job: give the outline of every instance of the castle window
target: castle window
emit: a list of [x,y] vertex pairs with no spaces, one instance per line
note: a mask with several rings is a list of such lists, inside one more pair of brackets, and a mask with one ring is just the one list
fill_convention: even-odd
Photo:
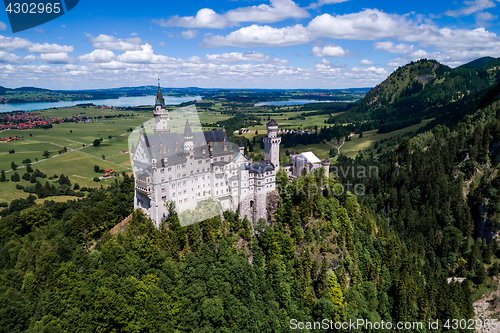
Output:
[[176,144],[178,144],[177,140],[175,143]]
[[167,148],[167,152],[170,152],[170,150],[171,149]]
[[162,146],[162,143],[160,143],[160,146]]
[[160,155],[162,152],[161,148],[159,151]]
[[199,159],[198,164],[201,164],[202,162],[202,160],[200,160]]
[[221,157],[221,161],[224,161],[224,157]]
[[203,144],[201,141],[199,145],[201,147]]
[[154,144],[152,146],[154,149]]
[[172,168],[170,166],[168,169],[168,172],[171,172],[172,170]]
[[161,168],[160,173],[164,173],[165,171],[166,170],[162,169]]
[[206,150],[204,149],[202,149],[202,154],[206,154]]
[[175,151],[179,150],[177,149],[179,148],[175,147]]
[[161,182],[164,182],[165,180],[164,176],[162,179],[161,177]]

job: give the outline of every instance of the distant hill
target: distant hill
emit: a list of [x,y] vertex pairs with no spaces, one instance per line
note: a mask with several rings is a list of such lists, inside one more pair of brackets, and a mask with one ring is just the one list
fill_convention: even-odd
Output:
[[493,57],[483,57],[478,59],[477,59],[465,64],[464,64],[459,67],[465,67],[474,68],[482,66],[490,62],[491,61],[497,59]]
[[437,118],[428,126],[434,126],[437,122],[452,126],[457,123],[464,115],[475,111],[488,89],[497,83],[500,76],[500,58],[484,57],[453,69],[434,60],[423,59],[416,62],[412,62],[394,71],[389,77],[366,94],[364,98],[356,107],[342,115],[339,120],[355,121],[368,120],[363,130],[378,128],[380,132],[387,132],[402,128],[419,123],[422,119]]

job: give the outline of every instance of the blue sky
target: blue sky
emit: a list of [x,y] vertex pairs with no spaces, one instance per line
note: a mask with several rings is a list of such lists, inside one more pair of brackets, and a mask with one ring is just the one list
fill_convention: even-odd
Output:
[[422,58],[434,59],[453,67],[484,56],[500,57],[499,0],[433,1],[406,2],[402,1],[321,0],[303,1],[282,0],[262,1],[247,0],[227,1],[114,1],[81,0],[71,12],[41,26],[13,34],[6,13],[0,11],[0,85],[8,87],[33,86],[54,89],[80,89],[148,85],[156,84],[158,76],[165,87],[252,88],[324,88],[372,87],[381,82],[397,67]]

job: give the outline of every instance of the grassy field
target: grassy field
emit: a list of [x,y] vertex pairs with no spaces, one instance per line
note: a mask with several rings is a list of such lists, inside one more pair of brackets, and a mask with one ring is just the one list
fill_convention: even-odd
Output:
[[349,157],[353,158],[360,152],[366,152],[373,149],[377,141],[379,142],[382,140],[389,140],[393,139],[394,142],[399,142],[403,135],[417,130],[422,127],[429,123],[432,119],[424,120],[419,124],[418,124],[402,129],[387,133],[379,134],[378,135],[377,130],[367,131],[363,133],[363,138],[359,138],[357,134],[351,137],[351,141],[346,141],[340,149],[340,153]]

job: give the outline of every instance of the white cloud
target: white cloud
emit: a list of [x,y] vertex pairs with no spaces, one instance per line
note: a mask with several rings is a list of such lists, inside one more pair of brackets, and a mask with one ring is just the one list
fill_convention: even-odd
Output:
[[78,57],[79,62],[80,61],[94,63],[107,63],[111,61],[116,58],[115,54],[112,51],[108,50],[94,50],[93,52]]
[[312,4],[308,7],[311,8],[317,8],[324,5],[333,4],[341,3],[349,1],[350,0],[319,0],[319,1],[315,3],[310,3]]
[[66,25],[61,25],[62,28],[66,28]]
[[[308,24],[307,29],[313,36],[322,37],[328,37],[338,39],[371,40],[390,37],[396,37],[404,34],[407,30],[408,23],[405,17],[393,14],[388,14],[375,9],[366,9],[360,12],[342,15],[333,16],[329,14],[324,14],[316,17]],[[402,27],[405,31],[399,31]]]
[[72,53],[74,51],[74,47],[72,46],[63,45],[63,46],[56,44],[43,43],[43,44],[36,43],[28,47],[27,49],[29,52],[38,53],[53,53],[68,52]]
[[374,62],[367,59],[364,59],[358,62],[360,63],[358,64],[363,65],[372,65],[373,63]]
[[35,29],[36,32],[41,34],[45,34],[46,33],[44,29],[40,28]]
[[494,15],[488,12],[480,12],[475,15],[476,21],[477,22],[480,24],[484,24],[484,22],[495,20],[499,17],[496,15]]
[[132,31],[131,36],[138,36],[138,34],[134,32],[133,33]]
[[127,51],[121,55],[117,56],[117,61],[125,63],[145,63],[143,64],[152,63],[167,63],[172,62],[176,59],[161,55],[154,55],[153,49],[151,45],[146,43],[146,44],[141,46],[142,50],[140,51]]
[[354,55],[348,50],[344,50],[342,47],[335,45],[330,45],[322,48],[317,46],[313,47],[312,52],[313,56],[320,57],[349,57]]
[[394,43],[389,41],[384,41],[386,42],[375,42],[373,46],[375,50],[380,50],[387,51],[393,53],[407,53],[412,51],[414,47],[413,45],[404,44],[404,43],[399,44],[395,45]]
[[4,51],[0,51],[0,63],[7,63],[11,64],[14,63],[19,63],[22,61],[21,57],[18,56]]
[[389,61],[387,65],[389,67],[397,68],[404,65],[409,62],[408,60],[400,57],[396,58],[395,58]]
[[196,30],[186,30],[181,32],[181,37],[187,39],[191,39],[197,37],[198,31]]
[[270,5],[262,4],[258,6],[246,7],[236,9],[228,11],[225,15],[226,19],[230,22],[246,22],[271,23],[281,21],[290,18],[300,19],[301,18],[306,18],[310,16],[307,11],[297,6],[297,4],[291,0],[271,0]]
[[4,22],[0,21],[0,30],[6,30],[7,26]]
[[449,10],[445,12],[445,15],[452,16],[452,17],[467,16],[484,10],[490,8],[495,7],[496,5],[493,1],[489,0],[475,0],[471,1],[465,1],[462,3],[466,6],[456,10]]
[[234,26],[241,22],[271,23],[280,21],[291,18],[299,19],[311,16],[305,9],[298,7],[296,3],[291,0],[271,0],[270,5],[262,4],[258,6],[244,7],[230,10],[223,14],[217,14],[214,10],[207,8],[200,9],[195,16],[180,17],[176,15],[165,21],[164,19],[157,20],[153,20],[153,22],[163,27],[168,27],[175,26],[189,28],[209,28],[214,29]]
[[89,39],[89,41],[93,43],[93,47],[96,49],[103,49],[123,51],[127,51],[140,50],[141,48],[142,40],[138,37],[129,38],[123,39],[119,39],[113,36],[102,34],[94,38],[91,34],[86,34]]
[[216,12],[211,9],[207,8],[203,8],[197,12],[195,17],[190,16],[188,17],[180,17],[176,15],[166,21],[162,19],[158,20],[153,20],[153,22],[163,27],[169,27],[176,26],[188,28],[225,28],[228,24],[227,20],[221,15],[217,14]]
[[213,47],[235,46],[238,47],[251,47],[266,46],[279,47],[295,45],[307,43],[310,39],[306,30],[302,25],[296,25],[291,27],[277,28],[266,26],[251,25],[232,32],[226,36],[222,36],[218,35],[206,37],[203,41],[202,46]]
[[158,46],[165,46],[165,43],[164,42],[160,42],[159,41]]
[[65,64],[74,62],[76,60],[73,58],[69,57],[67,52],[62,52],[58,53],[42,53],[40,56],[41,59],[47,63],[54,64]]
[[32,44],[33,43],[26,39],[17,37],[13,38],[0,35],[0,50],[9,51],[15,50],[18,49],[26,48],[32,45]]
[[208,54],[202,59],[207,62],[220,63],[231,63],[248,62],[267,63],[271,63],[283,65],[288,65],[288,60],[284,60],[277,58],[272,58],[267,55],[256,51],[249,52],[241,53],[235,52],[219,54]]

